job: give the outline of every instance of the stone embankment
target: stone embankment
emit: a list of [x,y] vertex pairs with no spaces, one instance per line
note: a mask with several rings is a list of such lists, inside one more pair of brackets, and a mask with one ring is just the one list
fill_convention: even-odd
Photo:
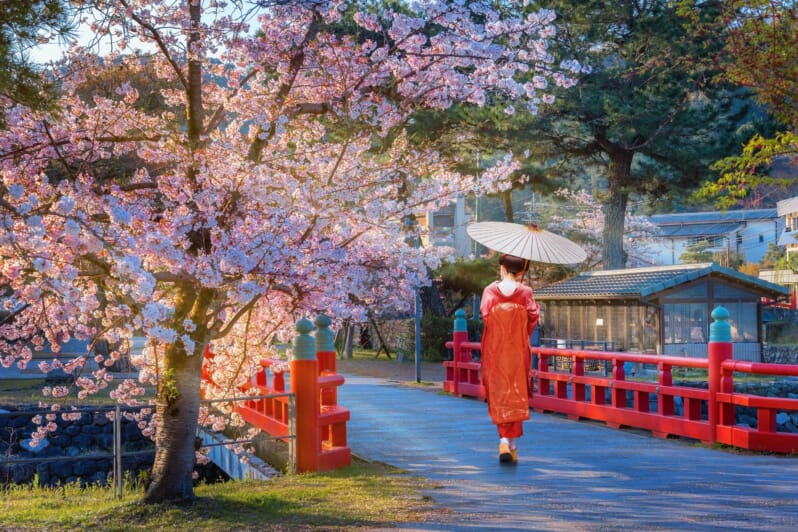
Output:
[[762,361],[768,363],[788,364],[793,365],[798,365],[798,345],[771,345],[763,346],[762,357]]
[[[53,416],[57,429],[34,447],[30,436],[39,426],[32,421],[35,415],[30,413],[38,408],[31,406],[0,407],[0,485],[7,483],[22,484],[37,481],[40,486],[54,486],[71,483],[108,485],[113,469],[113,423],[104,411],[82,410],[77,413],[71,411],[67,414],[77,419],[65,419],[60,413]],[[134,475],[151,468],[153,457],[153,444],[151,440],[143,436],[137,422],[121,417],[121,428],[122,450],[127,453],[139,451],[150,451],[122,457],[122,470]],[[8,463],[7,460],[26,460],[20,463]]]

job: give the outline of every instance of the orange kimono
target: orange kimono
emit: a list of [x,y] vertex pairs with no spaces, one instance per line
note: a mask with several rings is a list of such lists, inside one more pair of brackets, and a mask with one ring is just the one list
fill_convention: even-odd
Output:
[[480,309],[485,323],[481,342],[482,364],[482,378],[486,391],[489,415],[498,428],[500,437],[519,437],[522,433],[522,422],[530,417],[528,381],[530,365],[529,338],[539,319],[539,308],[533,297],[532,289],[519,283],[512,294],[506,296],[500,291],[498,281],[484,288]]

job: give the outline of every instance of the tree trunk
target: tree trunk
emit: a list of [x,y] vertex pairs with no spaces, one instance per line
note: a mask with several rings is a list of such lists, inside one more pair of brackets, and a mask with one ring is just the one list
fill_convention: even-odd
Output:
[[512,189],[501,192],[501,196],[503,201],[506,221],[511,223],[514,222],[514,211],[512,201]]
[[349,323],[346,327],[345,341],[344,350],[344,358],[348,360],[353,359],[353,348],[355,328],[354,324]]
[[202,353],[187,357],[183,350],[170,345],[166,359],[168,369],[162,381],[156,403],[158,418],[156,437],[156,452],[152,472],[152,480],[143,499],[145,503],[155,503],[193,499],[193,474],[195,459],[195,443],[199,413],[201,366],[203,358]]
[[[209,334],[207,328],[199,326],[191,335],[195,345],[193,353],[187,353],[182,343],[167,345],[156,401],[158,421],[156,431],[156,452],[152,472],[152,480],[143,499],[144,503],[155,503],[193,498],[193,475],[200,400],[200,391],[203,357]],[[190,2],[188,6],[191,28],[187,35],[188,59],[186,90],[187,110],[187,129],[189,148],[194,152],[199,150],[203,121],[202,80],[202,64],[199,45],[201,37],[200,28],[202,9],[200,2]],[[207,324],[207,312],[215,294],[210,290],[186,286],[176,286],[177,291],[173,327],[177,332],[183,329],[183,321],[187,316],[196,324]],[[207,242],[198,241],[194,246],[200,250]],[[193,180],[194,168],[189,168],[189,179]]]
[[[163,358],[163,367],[156,400],[158,420],[156,431],[156,451],[152,472],[152,480],[142,501],[146,503],[155,503],[193,499],[193,475],[200,401],[201,376],[204,353],[210,334],[207,327],[198,327],[190,336],[195,343],[193,352],[187,353],[183,344],[179,342],[169,345]],[[194,323],[206,323],[210,308],[217,294],[213,290],[204,288],[197,291],[192,285],[176,286],[174,325],[176,331],[181,331],[183,321],[187,318]]]
[[610,159],[608,175],[608,185],[607,196],[604,203],[603,255],[602,264],[604,270],[621,269],[625,267],[627,255],[623,248],[624,223],[628,200],[628,192],[625,186],[630,178],[632,161],[634,156],[634,152],[616,148],[609,152]]

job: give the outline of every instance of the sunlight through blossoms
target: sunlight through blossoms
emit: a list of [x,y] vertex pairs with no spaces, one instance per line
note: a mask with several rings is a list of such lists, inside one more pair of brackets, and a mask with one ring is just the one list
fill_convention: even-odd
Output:
[[[127,356],[134,336],[146,336],[144,350],[130,358],[140,377],[118,383],[111,397],[130,406],[139,403],[144,384],[159,385],[159,406],[188,400],[186,412],[198,412],[200,370],[206,346],[212,341],[217,358],[206,397],[230,396],[264,358],[280,358],[274,342],[290,340],[297,318],[322,311],[337,319],[362,320],[370,310],[406,311],[412,306],[414,286],[427,283],[426,268],[438,265],[443,251],[409,246],[404,220],[445,204],[458,195],[502,189],[519,165],[508,157],[483,172],[478,182],[427,146],[414,144],[405,130],[418,109],[444,109],[456,103],[481,105],[499,94],[514,101],[507,111],[534,110],[554,100],[545,90],[552,85],[571,86],[583,66],[570,60],[557,66],[546,48],[555,33],[553,11],[534,12],[512,2],[438,2],[415,3],[402,10],[339,1],[232,3],[126,1],[88,2],[83,15],[97,38],[112,38],[116,47],[101,58],[75,45],[56,69],[61,95],[57,114],[37,112],[0,100],[7,124],[0,136],[0,280],[8,317],[0,325],[0,354],[4,367],[31,362],[33,353],[49,345],[55,353],[71,338],[89,342],[90,353],[60,369],[76,375],[77,396],[82,399],[113,382],[108,368]],[[72,390],[52,386],[44,399],[62,399]],[[219,428],[225,422],[203,410],[204,422]],[[44,372],[58,367],[58,361],[41,365]],[[136,43],[153,52],[135,54]],[[94,348],[101,341],[111,348],[106,352]],[[170,424],[159,410],[159,423]]]

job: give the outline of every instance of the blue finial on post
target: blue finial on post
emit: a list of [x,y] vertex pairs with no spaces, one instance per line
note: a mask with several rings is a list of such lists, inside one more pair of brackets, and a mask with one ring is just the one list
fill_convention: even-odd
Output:
[[727,309],[722,306],[718,306],[712,311],[711,316],[714,321],[710,326],[710,342],[732,342],[731,331],[731,327],[728,321],[730,315]]
[[335,351],[334,334],[329,327],[332,322],[331,318],[323,314],[318,315],[314,321],[316,328],[315,338],[317,351],[326,352]]
[[467,325],[466,314],[463,309],[456,309],[455,313],[454,327],[453,332],[467,332]]
[[295,329],[298,334],[294,337],[292,355],[292,360],[311,360],[316,359],[316,343],[314,337],[309,334],[315,329],[312,322],[306,318],[302,318],[296,322]]

